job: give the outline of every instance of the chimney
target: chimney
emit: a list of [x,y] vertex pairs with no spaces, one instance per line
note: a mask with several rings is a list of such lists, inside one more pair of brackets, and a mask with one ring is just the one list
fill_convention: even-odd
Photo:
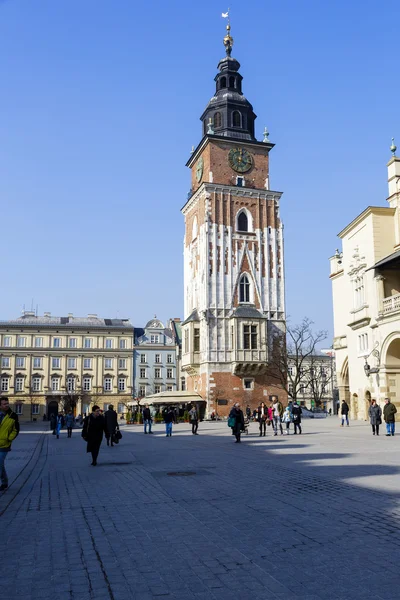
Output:
[[178,323],[182,321],[181,320],[180,318],[174,318],[173,321]]
[[51,312],[44,312],[44,317],[51,317]]
[[67,317],[68,315],[68,318],[73,318],[73,313],[68,313]]
[[95,313],[91,314],[88,314],[87,316],[89,319],[92,318],[94,319],[97,318],[97,314],[93,314]]

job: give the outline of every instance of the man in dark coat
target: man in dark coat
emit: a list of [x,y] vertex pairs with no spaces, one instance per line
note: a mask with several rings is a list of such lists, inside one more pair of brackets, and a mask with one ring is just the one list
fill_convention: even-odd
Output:
[[198,427],[198,415],[197,408],[194,404],[189,412],[189,418],[192,425],[192,434],[197,435],[199,434],[197,433]]
[[113,442],[115,433],[118,426],[117,413],[113,410],[113,405],[109,405],[108,410],[104,414],[104,416],[107,428],[107,432],[106,436],[107,442],[108,447],[110,444],[110,439],[111,437],[111,446],[115,446]]
[[349,407],[346,401],[344,400],[342,401],[341,410],[341,414],[342,418],[341,425],[343,428],[344,424],[345,419],[346,421],[347,426],[349,426],[349,421],[348,417],[349,411]]
[[385,423],[386,421],[386,429],[387,431],[386,436],[394,436],[395,432],[395,415],[397,412],[395,405],[391,402],[389,398],[385,398],[385,404],[383,412]]
[[172,425],[175,421],[175,412],[174,410],[171,406],[166,409],[166,411],[164,415],[164,421],[166,425],[166,437],[171,437],[172,435]]
[[92,409],[92,414],[85,418],[82,433],[82,437],[87,443],[87,452],[92,453],[92,466],[97,466],[97,459],[102,441],[104,432],[107,437],[108,431],[105,417],[100,414],[100,406],[94,405]]
[[300,406],[298,404],[296,400],[293,402],[292,409],[292,416],[294,427],[294,434],[297,434],[297,429],[299,429],[299,433],[302,434],[301,421],[302,410]]
[[[152,421],[151,412],[148,405],[146,403],[143,413],[144,433],[147,434],[147,433],[152,434]],[[147,427],[149,428],[149,432],[147,432]]]
[[268,417],[268,409],[264,402],[261,402],[260,406],[258,408],[257,415],[257,419],[259,423],[259,432],[260,430],[259,436],[266,435],[266,424]]
[[240,408],[239,403],[236,403],[229,414],[229,418],[235,419],[235,424],[232,428],[232,433],[236,438],[236,443],[240,443],[241,441],[240,437],[241,433],[245,429],[244,424],[244,417],[243,412]]

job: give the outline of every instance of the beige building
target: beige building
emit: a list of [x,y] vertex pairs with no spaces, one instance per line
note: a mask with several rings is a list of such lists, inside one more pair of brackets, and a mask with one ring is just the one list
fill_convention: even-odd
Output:
[[127,319],[102,319],[93,314],[85,318],[75,317],[71,314],[66,317],[52,317],[49,312],[37,317],[34,312],[25,311],[21,317],[11,321],[0,322],[0,393],[9,397],[12,409],[19,415],[21,420],[42,420],[45,413],[48,417],[53,413],[71,406],[76,414],[87,413],[91,404],[96,403],[105,409],[111,402],[119,413],[126,412],[126,404],[130,403],[132,395],[133,349],[133,327]]
[[332,281],[334,314],[334,346],[340,399],[346,399],[350,404],[352,418],[366,419],[370,400],[374,397],[381,406],[385,397],[390,397],[400,409],[400,158],[395,156],[396,147],[392,145],[393,156],[388,164],[389,194],[386,207],[369,206],[338,234],[342,244],[342,252],[337,251],[330,261],[330,277]]

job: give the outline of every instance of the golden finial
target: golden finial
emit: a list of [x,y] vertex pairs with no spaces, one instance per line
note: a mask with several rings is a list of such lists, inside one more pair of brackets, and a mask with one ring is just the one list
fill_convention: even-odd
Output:
[[222,13],[222,17],[228,19],[228,23],[226,27],[227,33],[223,40],[227,56],[231,56],[232,49],[234,41],[230,34],[231,29],[230,20],[230,9],[229,7],[227,13]]

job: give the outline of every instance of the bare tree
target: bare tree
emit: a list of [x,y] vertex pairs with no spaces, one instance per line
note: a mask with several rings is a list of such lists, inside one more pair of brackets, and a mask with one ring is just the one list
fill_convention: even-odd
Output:
[[328,364],[324,364],[328,361],[323,360],[320,356],[313,354],[315,355],[310,356],[310,364],[308,380],[308,386],[310,390],[310,394],[313,399],[316,406],[318,407],[322,404],[324,399],[328,394],[328,390],[333,379],[333,372],[332,363]]
[[312,368],[311,357],[316,354],[318,345],[327,337],[327,331],[320,331],[314,332],[312,328],[313,323],[309,318],[304,318],[300,324],[294,325],[287,325],[286,332],[286,336],[276,336],[273,345],[268,362],[267,372],[287,393],[290,398],[295,401],[300,393],[300,388],[306,385],[310,377],[310,369]]

